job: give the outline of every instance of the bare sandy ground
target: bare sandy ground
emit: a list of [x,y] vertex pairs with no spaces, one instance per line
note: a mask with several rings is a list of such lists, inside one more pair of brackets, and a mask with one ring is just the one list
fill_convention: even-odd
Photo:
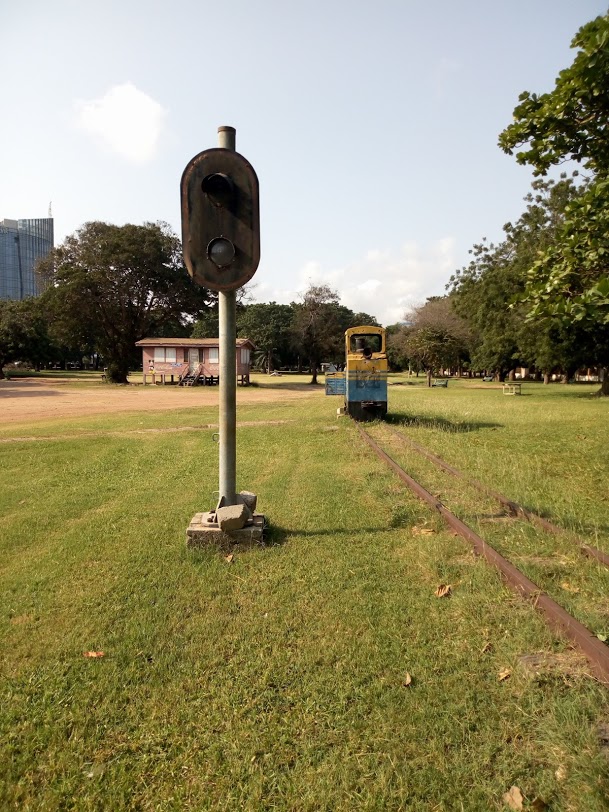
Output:
[[[218,404],[219,387],[201,387],[183,388],[175,386],[150,386],[133,385],[118,387],[102,385],[77,387],[72,380],[20,379],[0,382],[0,425],[15,423],[26,423],[57,418],[67,418],[110,413],[159,411],[202,406],[214,406]],[[317,396],[323,393],[323,388],[313,389],[305,384],[289,384],[275,388],[237,387],[237,405],[264,402],[268,403]]]

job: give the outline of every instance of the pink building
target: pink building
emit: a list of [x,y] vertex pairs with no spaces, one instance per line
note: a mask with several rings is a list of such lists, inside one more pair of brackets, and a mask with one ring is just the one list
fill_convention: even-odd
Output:
[[[181,385],[194,385],[198,384],[209,385],[217,384],[219,379],[219,338],[145,338],[135,343],[142,348],[143,378],[144,385],[150,379],[154,384],[158,379],[164,384],[168,379]],[[256,347],[248,338],[238,338],[236,342],[236,375],[242,385],[249,384],[251,364],[251,353]]]

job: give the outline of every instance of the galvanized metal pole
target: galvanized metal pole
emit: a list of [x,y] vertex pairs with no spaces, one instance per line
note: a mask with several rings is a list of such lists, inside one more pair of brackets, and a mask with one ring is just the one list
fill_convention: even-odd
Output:
[[[227,505],[236,504],[236,328],[236,291],[219,291],[219,386],[220,390],[219,405],[219,487],[220,501]],[[233,151],[236,149],[236,131],[233,127],[223,126],[218,128],[218,147]]]

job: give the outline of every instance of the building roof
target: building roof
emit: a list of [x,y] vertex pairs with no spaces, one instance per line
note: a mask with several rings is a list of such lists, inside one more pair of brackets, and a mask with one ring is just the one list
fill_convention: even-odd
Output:
[[[214,347],[219,346],[219,338],[174,338],[155,337],[151,338],[145,338],[136,342],[136,346],[141,347],[153,347],[157,346],[172,347]],[[254,349],[256,348],[254,343],[248,338],[236,338],[236,347],[242,347],[248,344]]]

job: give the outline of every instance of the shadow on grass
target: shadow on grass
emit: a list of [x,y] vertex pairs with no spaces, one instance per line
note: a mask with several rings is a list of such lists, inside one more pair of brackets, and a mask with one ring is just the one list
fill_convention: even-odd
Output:
[[0,388],[0,399],[5,398],[39,397],[50,396],[62,396],[65,394],[56,390],[48,390],[37,387],[29,390],[18,385],[12,385],[11,382],[4,382]]
[[321,391],[324,387],[323,383],[312,384],[308,383],[287,383],[279,382],[275,383],[265,381],[261,382],[256,380],[252,386],[265,390],[282,391],[298,391],[302,392],[311,391]]
[[307,530],[295,528],[288,528],[272,524],[269,524],[265,530],[264,539],[265,546],[269,547],[276,546],[281,546],[291,539],[302,539],[320,537],[330,537],[337,538],[342,537],[353,538],[365,534],[370,534],[382,532],[392,529],[388,524],[383,526],[371,527],[361,527],[350,529],[335,527]]
[[470,421],[462,421],[454,422],[442,417],[434,417],[411,415],[393,412],[387,416],[385,422],[396,427],[413,427],[430,428],[449,433],[467,433],[490,428],[504,428],[503,424],[492,422]]
[[[572,520],[565,520],[551,511],[551,509],[535,504],[523,500],[518,502],[524,509],[554,524],[560,529],[572,534],[583,542],[595,546],[599,546],[597,535],[600,533],[609,536],[609,524],[589,523],[580,518],[576,522]],[[609,554],[609,542],[604,542],[600,541],[600,548]]]

